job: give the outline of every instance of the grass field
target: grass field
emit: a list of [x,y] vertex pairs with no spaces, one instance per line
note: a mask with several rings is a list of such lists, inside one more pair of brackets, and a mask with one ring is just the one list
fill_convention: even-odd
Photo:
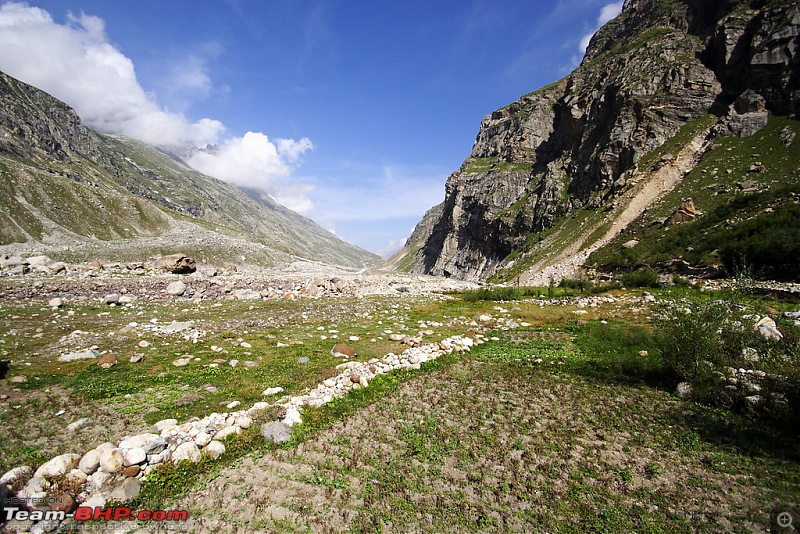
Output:
[[[404,347],[388,339],[388,331],[421,336],[427,343],[455,334],[484,334],[489,343],[424,364],[420,370],[389,373],[370,381],[370,386],[316,409],[306,409],[291,442],[278,448],[265,442],[255,427],[226,441],[227,451],[219,460],[172,466],[147,477],[135,507],[190,510],[190,531],[328,532],[461,531],[655,532],[698,531],[776,532],[778,513],[789,512],[800,522],[800,453],[797,430],[756,414],[679,399],[673,394],[678,379],[666,366],[652,308],[640,298],[642,292],[617,290],[600,297],[557,288],[558,300],[540,299],[549,288],[525,289],[514,295],[497,292],[432,297],[241,302],[228,300],[198,304],[146,303],[114,308],[79,300],[55,312],[40,303],[3,303],[0,309],[0,336],[3,358],[12,360],[8,379],[23,374],[27,382],[2,385],[2,392],[11,396],[0,404],[0,425],[9,430],[0,449],[0,472],[22,464],[35,465],[61,452],[83,452],[103,441],[146,430],[155,420],[206,415],[234,399],[247,405],[264,399],[262,389],[280,385],[293,395],[334,374],[339,360],[328,354],[334,341],[347,341],[357,348],[360,362]],[[120,364],[105,370],[86,360],[63,365],[53,361],[56,355],[91,344],[117,355]],[[798,308],[797,302],[751,297],[737,299],[749,311],[779,315]],[[730,293],[704,294],[688,288],[653,290],[660,300],[733,298]],[[168,324],[192,321],[198,342],[142,325]],[[80,417],[92,417],[92,426],[68,435],[63,427]],[[790,342],[794,331],[788,322],[778,321]],[[257,362],[256,367],[230,366],[232,360]],[[144,353],[143,362],[129,363],[135,353]],[[190,362],[177,368],[171,362],[183,358]],[[209,383],[218,390],[201,391]]]

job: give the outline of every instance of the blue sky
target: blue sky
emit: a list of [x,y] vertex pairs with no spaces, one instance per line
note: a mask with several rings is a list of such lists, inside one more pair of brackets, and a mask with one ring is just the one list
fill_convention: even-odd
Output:
[[214,155],[200,154],[189,161],[200,170],[235,183],[261,186],[285,205],[309,216],[347,241],[384,255],[400,247],[424,212],[444,198],[445,180],[469,154],[482,116],[568,74],[580,60],[589,35],[621,9],[621,1],[597,0],[462,1],[190,0],[32,0],[26,3],[0,1],[0,70],[43,89],[72,105],[87,123],[101,131],[131,135],[159,145],[216,143],[220,151]]

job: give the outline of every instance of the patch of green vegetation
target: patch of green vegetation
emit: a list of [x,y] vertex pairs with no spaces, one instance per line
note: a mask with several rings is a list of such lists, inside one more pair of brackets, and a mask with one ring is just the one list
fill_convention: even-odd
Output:
[[497,163],[498,159],[497,157],[489,157],[485,158],[470,158],[470,162],[466,169],[466,172],[471,173],[482,173],[489,172],[496,163]]
[[[791,146],[784,146],[780,138],[782,130],[800,133],[800,122],[785,117],[771,116],[768,125],[750,138],[728,137],[716,140],[710,150],[676,188],[618,236],[590,256],[588,265],[605,270],[631,270],[643,267],[662,268],[673,259],[682,260],[695,267],[711,271],[724,270],[729,276],[744,268],[752,270],[757,276],[791,280],[800,278],[796,259],[800,250],[800,228],[797,224],[798,210],[796,199],[800,192],[800,153]],[[691,198],[702,215],[695,220],[668,226],[658,222],[676,210],[684,198]],[[639,243],[631,248],[623,248],[621,244],[635,238]]]

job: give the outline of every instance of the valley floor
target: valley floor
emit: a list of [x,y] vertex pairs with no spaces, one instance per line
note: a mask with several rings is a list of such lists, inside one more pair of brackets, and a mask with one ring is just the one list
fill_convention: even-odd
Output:
[[[0,454],[0,473],[21,465],[36,467],[57,454],[87,451],[106,441],[116,443],[169,417],[182,422],[224,410],[232,403],[276,402],[279,395],[264,395],[264,389],[278,386],[295,396],[336,374],[342,359],[331,354],[333,343],[350,343],[362,362],[455,335],[467,335],[477,342],[471,351],[455,352],[417,367],[373,377],[368,386],[318,408],[305,408],[288,444],[266,443],[258,427],[275,415],[267,411],[240,435],[224,439],[226,451],[219,459],[172,465],[141,478],[141,492],[130,504],[138,509],[188,510],[189,522],[169,525],[190,532],[295,532],[686,531],[764,532],[778,529],[784,511],[800,523],[800,451],[796,429],[783,429],[740,414],[675,397],[675,383],[663,373],[656,331],[651,321],[653,301],[693,298],[691,289],[617,291],[602,295],[529,287],[512,301],[492,301],[497,294],[473,291],[456,281],[385,274],[329,273],[300,266],[292,273],[227,273],[191,276],[131,274],[128,268],[108,266],[102,271],[74,269],[72,276],[4,277],[0,286],[0,358],[10,363],[6,378],[0,381],[0,425],[5,429]],[[752,304],[777,315],[798,310],[797,301],[765,301]],[[122,532],[153,528],[156,523],[129,522],[106,525]],[[94,358],[59,363],[58,356],[96,350]],[[181,296],[168,294],[167,285],[180,279],[187,287]],[[111,354],[117,362],[105,370],[94,359]],[[109,293],[136,297],[107,304]],[[7,529],[25,531],[33,524],[13,523]],[[778,324],[791,338],[790,321]]]

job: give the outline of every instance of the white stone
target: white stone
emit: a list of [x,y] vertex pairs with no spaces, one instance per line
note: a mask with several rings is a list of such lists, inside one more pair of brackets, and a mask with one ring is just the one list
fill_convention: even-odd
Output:
[[223,454],[224,454],[226,449],[224,444],[218,441],[214,440],[209,443],[205,448],[205,450],[211,459],[216,459]]
[[53,478],[65,475],[68,472],[77,466],[80,459],[80,455],[72,453],[66,453],[58,456],[50,460],[39,467],[34,474],[34,477],[40,477]]
[[297,424],[301,424],[302,420],[300,416],[300,412],[296,409],[292,408],[286,409],[286,414],[283,420],[284,424],[291,427]]
[[177,419],[166,419],[158,422],[154,424],[154,429],[159,432],[170,427],[177,426]]
[[56,358],[57,361],[62,362],[67,362],[79,360],[84,359],[96,359],[99,355],[99,351],[92,349],[86,349],[79,351],[73,352],[62,355]]
[[100,469],[107,473],[116,473],[122,470],[124,463],[124,459],[121,450],[117,448],[103,451],[100,455]]
[[247,414],[254,413],[265,410],[271,407],[271,404],[264,402],[256,402],[251,408],[247,410]]
[[66,427],[67,431],[73,432],[81,429],[89,425],[94,421],[90,418],[82,418],[77,420],[70,424]]
[[262,393],[262,395],[267,396],[277,394],[283,392],[284,390],[283,388],[278,386],[279,387],[273,387],[265,389]]
[[212,436],[204,431],[200,431],[194,438],[194,442],[200,447],[204,447],[208,445],[212,440]]
[[50,299],[48,302],[48,306],[55,308],[59,308],[63,306],[63,299],[56,297],[57,298]]
[[180,296],[184,294],[186,290],[186,285],[181,281],[174,281],[167,285],[166,291],[169,295],[174,296]]
[[92,508],[98,508],[103,509],[106,505],[106,500],[101,493],[97,493],[92,495],[86,500],[80,505],[87,507]]
[[175,464],[181,461],[188,460],[194,463],[199,462],[201,458],[201,454],[199,449],[193,441],[189,441],[181,444],[177,447],[172,455],[172,460]]
[[233,426],[228,426],[218,431],[214,436],[214,440],[218,441],[223,439],[228,436],[235,434],[241,434],[241,428],[236,425],[231,425]]
[[146,461],[147,457],[146,453],[144,449],[140,447],[135,447],[128,449],[122,449],[124,461],[125,466],[137,465],[142,463]]
[[95,487],[99,488],[103,486],[107,481],[113,477],[113,475],[102,470],[98,470],[87,478]]
[[236,426],[237,426],[243,429],[249,428],[253,421],[249,416],[240,416],[236,418]]
[[95,472],[99,468],[101,451],[97,449],[94,449],[87,452],[81,459],[78,466],[82,471],[88,475],[90,475]]
[[27,466],[22,466],[12,469],[4,474],[0,479],[0,486],[8,484],[11,485],[20,480],[31,477],[33,471],[31,467]]
[[233,401],[227,405],[225,406],[229,409],[233,409],[241,405],[241,402],[239,401]]
[[118,448],[123,449],[141,448],[145,448],[145,447],[149,441],[159,436],[152,433],[144,433],[125,438],[118,444]]

